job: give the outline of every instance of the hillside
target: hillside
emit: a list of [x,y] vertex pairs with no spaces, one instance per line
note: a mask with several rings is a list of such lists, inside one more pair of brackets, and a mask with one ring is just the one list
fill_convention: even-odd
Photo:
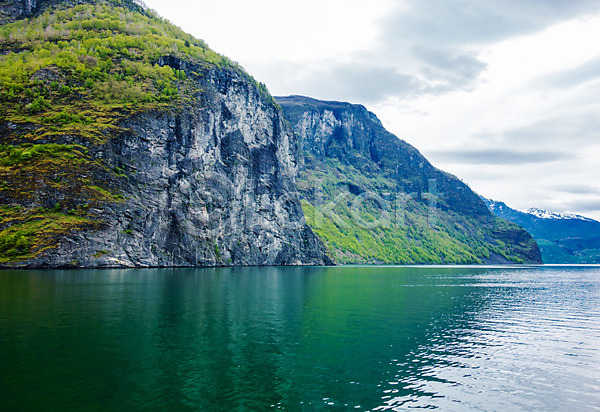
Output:
[[256,82],[235,63],[209,49],[205,44],[130,0],[23,0],[23,2],[0,2],[0,116],[0,265],[22,267],[177,266],[212,265],[321,264],[329,262],[322,244],[305,223],[295,184],[298,149],[292,133],[265,86]]
[[388,132],[374,114],[366,110],[363,106],[340,102],[325,102],[299,96],[276,97],[284,112],[300,139],[304,155],[300,168],[298,183],[307,220],[315,232],[325,243],[336,261],[343,263],[506,263],[515,262],[540,263],[541,259],[537,245],[531,236],[521,228],[505,220],[493,216],[478,196],[466,185],[457,178],[434,167],[412,146]]
[[600,263],[600,222],[585,217],[572,214],[563,214],[534,209],[523,212],[510,208],[504,203],[488,199],[484,199],[491,211],[496,215],[522,226],[535,238],[540,248],[544,263],[558,263],[595,264]]

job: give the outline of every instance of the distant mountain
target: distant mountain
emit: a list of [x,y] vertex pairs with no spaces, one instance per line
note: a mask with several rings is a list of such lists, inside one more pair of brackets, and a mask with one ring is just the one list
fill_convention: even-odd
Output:
[[497,216],[506,219],[523,227],[535,238],[540,248],[544,263],[600,263],[600,222],[578,215],[570,213],[560,213],[534,208],[523,211],[512,209],[502,202],[484,199],[490,210]]
[[541,263],[541,257],[535,241],[525,230],[505,220],[492,215],[478,195],[456,177],[436,168],[415,148],[386,130],[377,117],[363,106],[342,102],[327,102],[300,96],[275,97],[299,137],[303,155],[297,182],[307,220],[312,229],[326,244],[335,260],[342,263],[505,263],[515,262]]
[[568,212],[554,212],[542,209],[534,208],[530,208],[523,212],[533,215],[536,217],[546,219],[569,220],[581,220],[593,222],[595,221],[586,217]]

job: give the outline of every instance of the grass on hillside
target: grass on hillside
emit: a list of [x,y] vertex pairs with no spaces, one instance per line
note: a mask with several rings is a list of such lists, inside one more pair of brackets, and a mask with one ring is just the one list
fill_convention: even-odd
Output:
[[[416,263],[445,264],[477,264],[485,262],[494,253],[516,263],[523,263],[501,240],[490,245],[483,227],[490,224],[489,230],[506,231],[512,228],[500,227],[503,221],[483,222],[473,222],[461,215],[429,207],[426,203],[416,201],[409,195],[396,193],[396,182],[380,176],[373,179],[361,172],[334,159],[326,159],[325,163],[314,162],[309,177],[306,173],[299,178],[299,188],[303,197],[302,205],[308,224],[325,243],[330,253],[338,263],[357,263],[411,264]],[[360,187],[363,193],[351,193],[349,187]]]

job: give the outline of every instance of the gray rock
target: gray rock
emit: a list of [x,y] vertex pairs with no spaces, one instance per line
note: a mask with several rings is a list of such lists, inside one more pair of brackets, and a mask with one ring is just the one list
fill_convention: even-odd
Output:
[[240,71],[214,68],[199,77],[201,91],[185,106],[145,112],[123,118],[120,126],[126,133],[110,137],[108,142],[95,148],[94,157],[123,171],[124,177],[109,177],[111,187],[117,187],[124,199],[89,211],[100,223],[99,228],[75,231],[61,240],[58,247],[47,251],[34,259],[9,266],[44,267],[139,267],[172,266],[271,265],[312,265],[331,264],[323,245],[307,225],[299,202],[295,179],[298,169],[298,145],[288,123],[283,119],[281,111]]

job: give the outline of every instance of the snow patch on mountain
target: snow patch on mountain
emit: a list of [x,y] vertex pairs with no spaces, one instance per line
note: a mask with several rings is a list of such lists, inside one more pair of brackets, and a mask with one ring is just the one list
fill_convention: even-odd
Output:
[[534,208],[530,208],[526,210],[520,210],[524,213],[530,214],[538,218],[544,219],[567,220],[576,220],[593,221],[593,219],[590,219],[583,216],[568,212],[554,212],[542,209]]
[[592,222],[596,222],[595,220],[576,214],[569,212],[555,212],[543,209],[536,208],[522,209],[521,210],[513,209],[508,206],[503,202],[482,197],[482,198],[492,212],[498,212],[509,211],[518,212],[534,216],[536,218],[542,219],[563,220],[578,220]]

